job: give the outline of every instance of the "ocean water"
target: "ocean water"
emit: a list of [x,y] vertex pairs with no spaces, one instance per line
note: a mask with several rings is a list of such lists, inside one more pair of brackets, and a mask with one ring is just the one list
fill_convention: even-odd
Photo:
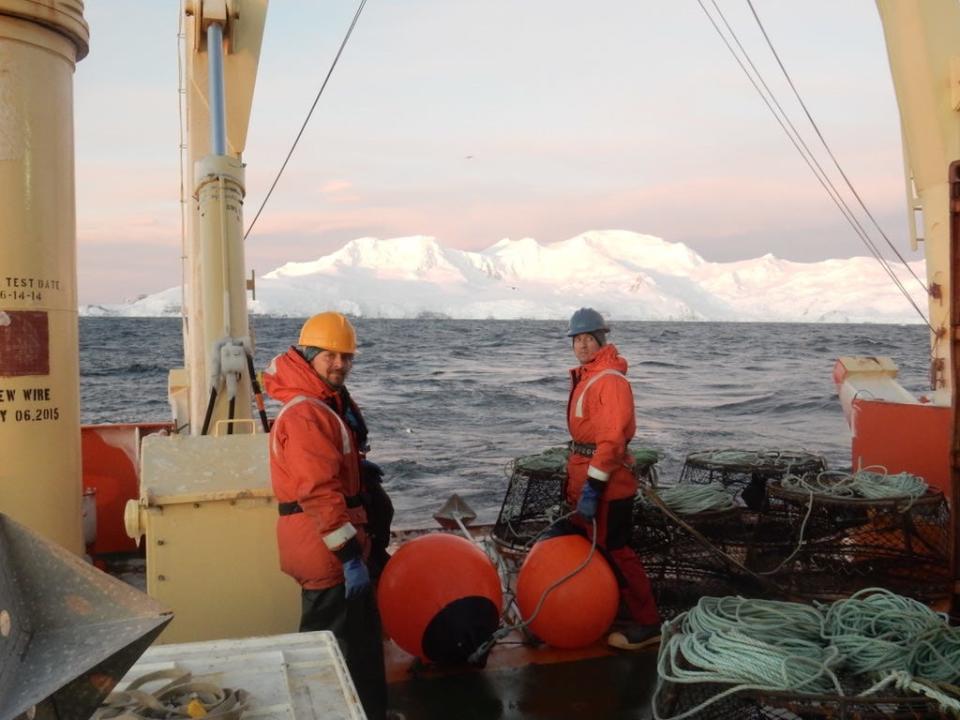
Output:
[[[433,513],[453,491],[465,498],[485,521],[495,519],[508,479],[506,469],[510,459],[566,442],[565,407],[573,357],[563,323],[533,321],[378,320],[356,320],[360,350],[348,387],[363,408],[371,433],[371,458],[384,467],[400,525],[428,524]],[[900,381],[913,393],[925,392],[929,351],[925,326],[626,322],[615,324],[610,338],[629,362],[637,413],[637,446],[652,447],[661,452],[660,475],[666,483],[678,477],[686,453],[711,448],[804,449],[824,455],[832,468],[849,466],[849,435],[830,376],[834,361],[841,355],[889,355],[900,365]],[[167,370],[182,365],[181,325],[179,319],[91,318],[80,318],[82,419],[86,423],[167,421],[169,416],[166,392]],[[259,370],[295,340],[302,320],[256,316],[250,321],[257,341],[256,363]],[[279,408],[269,403],[271,417]]]

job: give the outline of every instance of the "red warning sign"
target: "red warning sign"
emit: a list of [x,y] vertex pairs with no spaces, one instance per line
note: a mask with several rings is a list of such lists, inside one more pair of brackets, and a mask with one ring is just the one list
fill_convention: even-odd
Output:
[[49,333],[47,312],[39,311],[28,311],[0,310],[0,377],[39,375],[49,375]]

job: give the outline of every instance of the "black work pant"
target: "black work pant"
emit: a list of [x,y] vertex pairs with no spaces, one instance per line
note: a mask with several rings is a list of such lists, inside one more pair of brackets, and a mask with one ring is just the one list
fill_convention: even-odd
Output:
[[300,632],[324,630],[332,631],[337,639],[366,714],[369,720],[383,720],[386,712],[387,694],[382,639],[381,623],[372,589],[350,599],[345,599],[345,585],[341,584],[334,587],[322,590],[302,590],[302,613],[300,627]]

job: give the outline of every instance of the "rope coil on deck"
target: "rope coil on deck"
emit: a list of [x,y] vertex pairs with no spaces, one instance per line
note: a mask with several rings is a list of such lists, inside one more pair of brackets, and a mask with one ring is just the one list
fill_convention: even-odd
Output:
[[[211,720],[240,720],[247,707],[248,693],[241,689],[222,688],[214,683],[193,681],[191,673],[175,668],[148,673],[131,682],[125,690],[111,693],[94,715],[92,720],[175,720],[195,718],[207,718]],[[168,681],[156,690],[149,692],[142,689],[150,684],[163,681]]]
[[[658,657],[658,682],[653,709],[656,720],[680,720],[701,715],[708,707],[732,695],[748,691],[790,693],[796,695],[868,697],[888,688],[922,694],[949,712],[960,712],[960,699],[950,694],[958,691],[953,685],[960,679],[960,630],[950,627],[943,617],[916,601],[879,588],[869,588],[835,603],[810,605],[736,597],[702,598],[697,606],[664,626],[664,641]],[[730,685],[700,704],[668,718],[663,715],[658,700],[666,684],[689,685],[700,683]],[[848,679],[860,677],[874,684],[864,688]]]
[[813,511],[815,503],[819,498],[838,498],[884,500],[904,500],[903,504],[896,507],[898,512],[906,513],[921,498],[927,494],[928,484],[921,477],[905,472],[890,475],[883,466],[871,466],[851,472],[825,470],[815,475],[800,476],[789,474],[779,482],[779,488],[783,491],[807,495],[807,509],[801,524],[796,547],[776,568],[759,573],[764,576],[777,573],[799,554],[804,545],[806,528]]
[[655,491],[666,506],[679,515],[687,515],[715,511],[727,510],[736,507],[736,502],[732,494],[719,483],[712,483],[707,485],[685,484],[664,487]]
[[852,473],[826,470],[814,476],[804,476],[788,475],[781,480],[781,487],[785,490],[839,498],[889,499],[904,498],[907,502],[904,510],[908,509],[918,499],[926,494],[929,486],[924,479],[907,472],[889,474],[882,466],[871,466]]

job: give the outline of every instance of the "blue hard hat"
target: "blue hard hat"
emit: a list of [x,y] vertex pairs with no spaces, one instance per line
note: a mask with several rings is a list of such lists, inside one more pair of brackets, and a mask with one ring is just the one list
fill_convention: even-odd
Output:
[[601,314],[592,308],[580,308],[571,316],[567,333],[567,337],[573,337],[580,334],[597,332],[606,333],[610,332],[609,328],[606,324]]

